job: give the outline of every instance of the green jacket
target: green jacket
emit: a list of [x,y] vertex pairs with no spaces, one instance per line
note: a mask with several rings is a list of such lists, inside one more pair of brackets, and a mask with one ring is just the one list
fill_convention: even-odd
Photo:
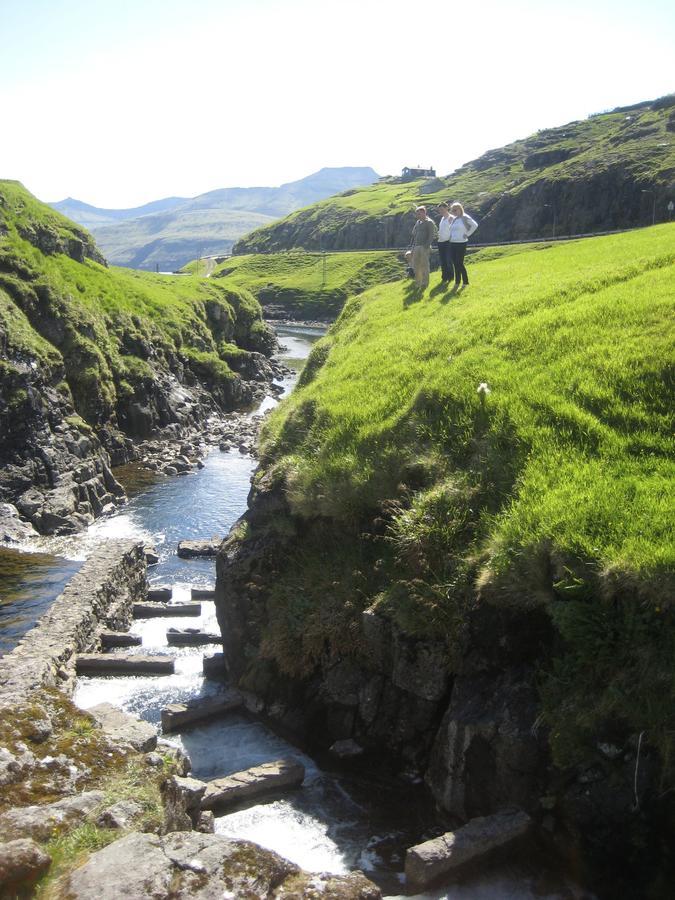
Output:
[[437,228],[435,224],[430,218],[416,221],[412,234],[412,246],[422,246],[429,249],[433,241],[437,239]]

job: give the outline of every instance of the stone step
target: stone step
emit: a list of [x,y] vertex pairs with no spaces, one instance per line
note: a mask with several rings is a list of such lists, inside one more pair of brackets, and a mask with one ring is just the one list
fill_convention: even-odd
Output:
[[208,782],[206,791],[201,802],[201,809],[206,810],[235,804],[245,800],[256,798],[282,790],[288,790],[299,787],[304,780],[305,770],[303,765],[293,758],[287,758],[270,762]]
[[244,704],[241,695],[235,691],[231,691],[226,694],[213,697],[200,698],[186,703],[179,703],[171,704],[162,710],[161,715],[162,730],[166,733],[209,718],[231,712],[239,708]]
[[133,618],[138,619],[156,617],[164,617],[183,616],[196,617],[201,615],[201,603],[187,603],[170,604],[162,603],[133,603]]
[[120,647],[139,646],[142,644],[142,637],[128,632],[102,631],[100,637],[102,650],[107,650]]
[[197,588],[193,587],[191,590],[191,598],[193,601],[198,600],[215,600],[215,587],[205,588]]
[[466,825],[428,841],[410,848],[406,851],[405,870],[406,881],[409,892],[420,892],[469,863],[474,863],[526,834],[531,825],[531,818],[520,809],[511,808],[489,816],[471,819]]
[[174,674],[174,658],[163,655],[117,654],[94,654],[77,654],[76,659],[76,671],[77,675],[86,674],[106,675],[163,674]]
[[177,555],[182,558],[212,557],[216,555],[219,548],[224,538],[216,537],[209,540],[188,540],[180,541],[177,548]]
[[183,629],[171,628],[166,631],[167,643],[174,646],[199,646],[213,644],[218,644],[222,642],[222,636],[218,633],[214,633],[204,632],[197,628],[187,628]]
[[159,587],[149,588],[147,592],[147,600],[153,602],[166,602],[171,601],[173,589],[169,585],[164,587]]

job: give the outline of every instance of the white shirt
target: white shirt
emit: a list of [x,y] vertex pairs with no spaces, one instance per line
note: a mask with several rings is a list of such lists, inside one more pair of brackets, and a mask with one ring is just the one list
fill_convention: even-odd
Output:
[[466,242],[468,238],[478,228],[478,223],[465,213],[464,216],[456,217],[451,220],[450,231],[450,242]]
[[439,220],[438,231],[438,242],[445,242],[450,240],[451,223],[452,219],[449,217],[444,216]]

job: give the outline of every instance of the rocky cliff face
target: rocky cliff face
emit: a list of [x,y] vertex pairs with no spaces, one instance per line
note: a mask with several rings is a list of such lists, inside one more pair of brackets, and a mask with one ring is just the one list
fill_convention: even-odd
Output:
[[[344,653],[332,653],[330,645],[340,641],[326,621],[325,647],[311,671],[294,676],[282,673],[267,651],[274,627],[270,610],[275,584],[308,532],[320,523],[300,523],[291,516],[282,491],[262,478],[252,490],[247,511],[221,549],[217,562],[216,604],[230,680],[243,690],[252,709],[273,719],[303,742],[324,751],[337,741],[352,740],[363,750],[365,763],[420,775],[440,808],[460,820],[486,815],[513,804],[527,810],[539,825],[541,839],[576,863],[578,877],[592,879],[602,894],[623,866],[633,875],[644,865],[637,844],[649,834],[654,841],[660,825],[648,819],[659,788],[654,759],[633,744],[617,746],[610,743],[599,745],[595,763],[562,773],[552,765],[546,728],[542,726],[538,681],[541,664],[555,651],[557,637],[544,610],[507,610],[479,601],[469,614],[460,653],[451,658],[446,643],[417,637],[375,610],[367,609],[350,619]],[[341,546],[336,532],[333,547]]]
[[109,467],[134,459],[138,440],[186,437],[213,415],[243,406],[263,395],[274,374],[268,359],[276,345],[274,335],[262,322],[260,308],[250,295],[208,285],[199,279],[147,280],[111,272],[88,234],[41,205],[17,183],[0,181],[0,504],[13,522],[17,512],[41,533],[65,533],[81,529],[124,496]]

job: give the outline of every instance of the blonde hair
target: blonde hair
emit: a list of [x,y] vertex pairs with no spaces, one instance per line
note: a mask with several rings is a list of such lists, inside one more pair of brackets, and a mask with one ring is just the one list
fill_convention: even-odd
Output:
[[454,210],[459,209],[459,215],[462,216],[464,215],[464,209],[462,204],[458,201],[454,201],[451,205],[450,207],[450,211],[454,213]]

